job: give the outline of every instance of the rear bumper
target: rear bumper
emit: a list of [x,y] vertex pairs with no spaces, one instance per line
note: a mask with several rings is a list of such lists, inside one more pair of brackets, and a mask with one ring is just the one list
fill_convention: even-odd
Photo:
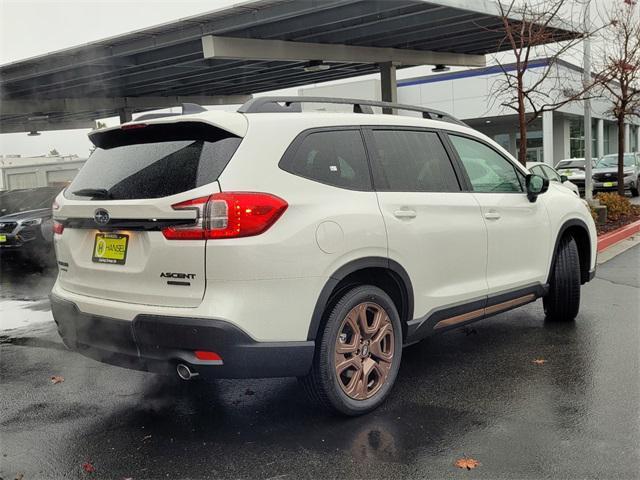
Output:
[[[130,321],[82,313],[74,303],[51,294],[52,312],[60,334],[67,347],[83,355],[105,363],[133,369],[166,374],[175,374],[176,364],[185,364],[205,378],[251,378],[297,376],[305,375],[310,369],[314,353],[314,341],[290,342],[257,342],[236,326],[222,320],[150,315],[139,315]],[[198,360],[194,354],[196,350],[214,351],[222,358],[222,364]]]

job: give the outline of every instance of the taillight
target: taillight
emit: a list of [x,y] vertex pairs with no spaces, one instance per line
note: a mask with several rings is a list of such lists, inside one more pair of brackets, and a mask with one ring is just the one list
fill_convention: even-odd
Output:
[[63,233],[64,229],[64,224],[60,223],[61,222],[54,221],[53,224],[53,233],[56,234],[60,235]]
[[137,124],[129,124],[121,125],[121,130],[131,130],[143,128],[147,127],[147,124],[141,123]]
[[193,225],[174,226],[163,229],[163,234],[167,239],[178,240],[211,239],[246,237],[257,235],[267,230],[282,214],[288,206],[287,202],[276,196],[264,193],[242,192],[230,192],[226,193],[217,193],[207,197],[202,197],[172,205],[173,210],[196,210],[196,221]]

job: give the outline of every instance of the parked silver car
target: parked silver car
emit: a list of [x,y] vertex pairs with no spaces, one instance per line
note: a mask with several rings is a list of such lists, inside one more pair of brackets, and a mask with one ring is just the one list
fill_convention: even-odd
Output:
[[[603,191],[615,191],[618,187],[618,153],[603,156],[597,163],[593,171],[594,192]],[[630,192],[634,198],[640,195],[639,189],[640,181],[640,153],[624,153],[624,177],[623,179],[625,190]]]

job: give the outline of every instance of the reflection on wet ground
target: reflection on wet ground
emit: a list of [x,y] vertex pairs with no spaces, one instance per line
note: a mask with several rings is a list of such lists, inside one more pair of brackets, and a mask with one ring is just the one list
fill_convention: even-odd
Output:
[[[24,471],[27,478],[84,477],[80,465],[88,460],[96,467],[95,478],[346,478],[466,477],[470,474],[452,466],[457,458],[469,455],[482,463],[473,473],[474,478],[636,478],[640,457],[639,316],[639,286],[626,266],[639,263],[639,246],[601,266],[596,280],[585,287],[581,314],[575,325],[544,324],[540,301],[475,325],[473,331],[455,331],[405,349],[399,379],[391,397],[378,411],[364,417],[350,419],[329,415],[310,406],[295,379],[275,379],[180,383],[176,380],[103,365],[64,350],[50,322],[3,337],[1,369],[0,421],[3,449],[0,477],[7,478]],[[61,374],[66,381],[53,386],[48,377]]]

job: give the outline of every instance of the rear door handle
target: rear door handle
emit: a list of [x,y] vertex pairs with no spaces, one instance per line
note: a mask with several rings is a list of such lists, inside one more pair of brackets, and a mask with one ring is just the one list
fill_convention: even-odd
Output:
[[485,213],[484,217],[489,220],[497,220],[501,218],[501,216],[499,213],[494,211],[490,211],[490,212]]
[[416,211],[407,209],[407,210],[402,209],[404,210],[396,210],[393,215],[397,218],[407,218],[405,219],[415,218],[417,215]]

